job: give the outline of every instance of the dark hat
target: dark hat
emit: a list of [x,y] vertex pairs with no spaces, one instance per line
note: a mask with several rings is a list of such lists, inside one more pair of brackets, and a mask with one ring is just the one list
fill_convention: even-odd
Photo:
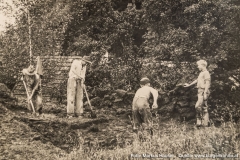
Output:
[[82,60],[91,64],[92,64],[90,57],[91,56],[83,56]]
[[141,79],[140,82],[141,85],[146,85],[144,84],[150,83],[150,80],[146,77],[145,77]]

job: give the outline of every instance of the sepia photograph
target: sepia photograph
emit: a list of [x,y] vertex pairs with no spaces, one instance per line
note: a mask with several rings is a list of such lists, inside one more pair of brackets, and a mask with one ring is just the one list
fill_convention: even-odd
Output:
[[145,160],[149,159],[164,160],[236,160],[240,159],[240,4],[240,0],[0,0],[0,160]]

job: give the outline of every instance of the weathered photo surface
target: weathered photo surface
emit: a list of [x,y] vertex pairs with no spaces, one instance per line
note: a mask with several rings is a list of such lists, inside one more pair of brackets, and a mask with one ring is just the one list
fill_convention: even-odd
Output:
[[58,159],[62,160],[97,159],[204,159],[238,159],[240,148],[240,38],[240,0],[234,0],[57,0],[0,0],[0,159]]

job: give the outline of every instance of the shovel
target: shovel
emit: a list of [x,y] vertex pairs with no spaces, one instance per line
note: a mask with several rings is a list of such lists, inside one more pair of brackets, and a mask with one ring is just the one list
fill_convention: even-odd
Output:
[[83,85],[83,88],[85,92],[89,106],[89,107],[91,111],[91,116],[92,118],[96,118],[97,117],[95,112],[93,110],[88,96],[88,93],[87,93],[85,85]]
[[[27,94],[27,98],[29,99],[29,95],[26,85],[25,81],[23,79],[23,83]],[[30,103],[33,111],[33,113],[35,113],[35,109],[33,104],[32,101],[33,100],[29,100]]]

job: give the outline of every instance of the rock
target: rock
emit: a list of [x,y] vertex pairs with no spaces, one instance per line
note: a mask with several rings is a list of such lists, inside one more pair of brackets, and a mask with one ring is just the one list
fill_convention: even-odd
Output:
[[112,106],[112,102],[109,100],[104,100],[103,102],[102,100],[101,106],[105,106],[110,107]]
[[136,93],[130,92],[128,92],[124,90],[118,89],[111,95],[112,98],[111,99],[114,104],[115,105],[122,106],[131,105],[133,98],[135,94]]
[[[97,108],[101,106],[100,105],[102,102],[102,98],[98,97],[96,97],[90,100],[92,106],[97,106]],[[86,101],[85,103],[87,103]]]
[[193,109],[190,108],[176,108],[176,110],[180,113],[178,114],[188,113]]
[[123,98],[124,102],[127,104],[131,104],[135,95],[135,93],[131,92],[127,92]]
[[116,106],[118,108],[124,108],[128,106],[128,104],[127,106],[123,100],[119,100],[113,103],[114,108]]
[[171,104],[175,104],[174,105],[178,102],[178,99],[174,97],[174,98],[171,99]]
[[33,142],[34,140],[37,141],[41,139],[41,136],[40,135],[36,135],[32,138]]
[[126,110],[121,108],[118,108],[116,112],[117,116],[118,115],[126,113]]
[[0,93],[1,97],[5,96],[4,97],[6,96],[7,97],[12,97],[11,94],[10,88],[9,90],[8,88],[5,84],[1,83],[0,84]]
[[186,94],[182,94],[182,95],[178,97],[178,99],[186,101],[189,101],[190,100],[190,96]]
[[126,95],[132,99],[134,98],[135,94],[134,92],[127,92]]
[[189,92],[188,91],[181,89],[176,93],[179,95],[185,95]]
[[181,110],[182,113],[180,113],[180,116],[183,121],[184,119],[187,120],[194,119],[195,117],[195,111],[193,109],[189,108],[186,108]]
[[197,89],[192,89],[186,94],[189,98],[193,99],[197,99]]
[[94,125],[90,127],[89,132],[99,132],[100,131],[98,126],[96,125]]
[[186,108],[183,108],[177,107],[176,110],[178,113],[181,120],[189,120],[194,118],[195,116],[195,112],[194,108],[190,107]]
[[11,92],[9,88],[8,90],[8,88],[5,84],[1,83],[0,84],[0,92],[4,92],[9,93]]
[[107,89],[100,88],[96,89],[96,95],[101,98],[104,98],[105,95],[109,94],[109,92],[112,92],[108,89]]
[[121,89],[117,89],[116,91],[115,89],[115,94],[116,92],[117,96],[122,97],[124,97],[127,92],[127,91]]
[[118,98],[114,100],[114,103],[123,101],[123,99],[122,98]]
[[158,105],[162,105],[170,103],[170,99],[169,96],[165,95],[159,95],[158,98],[158,102],[157,100]]
[[169,113],[173,113],[172,112],[174,109],[174,105],[175,107],[174,103],[170,103],[170,104],[162,106],[159,106],[160,108],[158,111],[159,114]]
[[106,101],[107,100],[111,100],[113,98],[109,95],[104,95],[104,96],[103,100]]
[[111,97],[115,98],[113,97],[117,97],[117,93],[113,93],[112,92]]
[[184,107],[188,107],[189,106],[189,102],[185,100],[181,100],[177,102],[177,106],[178,104],[181,108]]

